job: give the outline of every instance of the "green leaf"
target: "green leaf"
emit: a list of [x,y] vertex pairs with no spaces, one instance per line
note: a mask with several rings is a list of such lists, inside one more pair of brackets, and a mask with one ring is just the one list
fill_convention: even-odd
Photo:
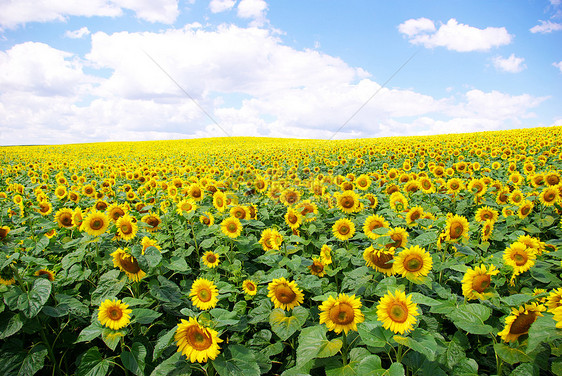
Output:
[[360,375],[382,375],[386,370],[382,368],[381,361],[380,357],[376,355],[370,355],[361,360],[357,368],[357,373]]
[[9,313],[5,313],[0,316],[0,339],[4,339],[8,337],[17,333],[23,326],[25,320],[22,314],[20,313],[13,315]]
[[113,351],[114,351],[117,346],[122,338],[126,335],[126,331],[116,331],[108,328],[104,328],[102,331],[102,339],[107,346]]
[[102,334],[103,330],[103,328],[97,319],[96,321],[92,322],[89,326],[83,329],[80,333],[77,340],[76,339],[75,343],[84,342],[88,342],[98,337]]
[[538,366],[536,364],[524,363],[526,364],[522,364],[517,367],[511,372],[510,376],[537,376],[540,374],[540,370]]
[[367,346],[374,347],[385,347],[392,339],[392,335],[387,331],[383,328],[381,323],[377,321],[378,322],[365,322],[359,325],[358,326],[358,332],[362,340]]
[[405,375],[405,371],[403,365],[400,363],[393,363],[389,368],[383,375],[386,376],[386,375],[391,376],[403,376]]
[[153,361],[154,361],[160,357],[162,353],[166,348],[172,344],[177,328],[177,326],[176,326],[163,335],[159,338],[158,339],[154,348],[153,355]]
[[528,362],[532,360],[529,356],[524,353],[523,351],[516,348],[512,348],[509,346],[502,343],[494,343],[494,349],[497,355],[504,361],[510,364],[515,364],[521,362]]
[[180,362],[181,365],[185,365],[185,361],[181,360],[181,353],[175,351],[175,353],[158,365],[152,372],[149,376],[167,376],[171,375],[176,368],[178,368],[176,364]]
[[83,355],[77,370],[77,376],[105,376],[108,372],[111,364],[108,359],[104,359],[99,351],[98,347],[93,347],[87,351]]
[[181,298],[182,296],[180,288],[174,283],[168,280],[164,276],[159,275],[157,279],[159,281],[151,280],[150,283],[150,292],[153,297],[162,302],[167,303],[166,305],[172,308],[179,306],[182,302]]
[[457,331],[454,335],[452,339],[449,343],[445,354],[446,356],[446,362],[448,367],[452,368],[458,364],[462,360],[466,358],[465,349],[469,349],[469,343],[468,339],[466,335],[460,331]]
[[169,263],[164,265],[168,268],[168,269],[181,272],[188,271],[189,269],[187,263],[184,258],[176,256],[172,256],[170,259]]
[[309,327],[302,330],[298,339],[299,344],[297,350],[297,366],[302,365],[319,356],[319,358],[332,356],[338,352],[342,345],[341,340],[335,339],[331,341],[327,339],[326,334],[327,330],[325,326],[321,325]]
[[47,349],[42,343],[32,348],[24,359],[18,372],[18,376],[32,376],[44,367],[44,360],[48,353]]
[[148,264],[148,266],[152,268],[158,266],[161,260],[162,260],[162,256],[160,250],[153,246],[149,246],[151,247],[146,248],[144,256]]
[[527,346],[526,353],[529,354],[541,343],[550,343],[556,339],[562,339],[562,335],[561,331],[556,329],[556,323],[553,319],[553,315],[549,313],[543,313],[544,316],[538,317],[534,323],[531,326],[528,333],[528,342]]
[[224,353],[219,355],[213,362],[214,367],[220,376],[238,376],[242,375],[247,376],[260,376],[260,369],[256,361],[255,355],[246,347],[239,345],[229,345]]
[[309,314],[308,310],[300,306],[296,306],[292,311],[291,315],[287,317],[284,310],[280,309],[276,309],[272,310],[269,316],[269,322],[274,333],[278,335],[281,341],[286,341],[289,337],[303,326]]
[[396,342],[405,346],[409,347],[409,348],[426,356],[428,360],[433,361],[435,360],[437,352],[437,344],[434,337],[430,333],[418,328],[407,337],[396,335],[393,338]]
[[448,316],[457,327],[470,333],[483,335],[491,333],[495,330],[491,326],[484,323],[491,315],[491,309],[481,304],[467,304],[457,308],[451,312]]
[[432,231],[428,231],[420,235],[413,239],[412,238],[411,244],[414,245],[418,245],[422,247],[425,247],[431,244],[435,244],[438,236],[436,232]]
[[49,245],[50,239],[45,236],[43,236],[37,242],[34,250],[34,254],[39,254],[37,253],[41,252]]
[[143,325],[151,323],[162,315],[163,314],[150,309],[140,308],[136,308],[132,310],[132,311],[134,318],[135,321]]
[[414,292],[410,294],[412,301],[413,302],[419,304],[430,306],[436,306],[442,304],[442,302],[436,300],[419,293]]
[[525,303],[526,303],[530,300],[534,299],[534,297],[530,295],[526,294],[515,294],[510,296],[504,297],[500,297],[500,301],[501,301],[507,305],[513,307],[518,307]]
[[230,311],[220,308],[215,308],[209,311],[214,318],[215,318],[218,324],[217,327],[221,327],[238,324],[240,320],[239,319],[239,314],[235,311]]
[[204,240],[199,244],[201,248],[206,249],[212,247],[215,242],[216,238],[217,237],[212,237]]
[[[49,298],[51,290],[51,282],[47,279],[43,278],[39,278],[35,280],[35,281],[31,290],[26,294],[26,298],[19,302],[19,306],[27,318],[32,318],[36,316],[42,308]],[[21,299],[25,296],[20,296]]]
[[145,359],[147,352],[144,346],[138,342],[134,342],[131,348],[132,352],[126,351],[121,352],[121,359],[124,367],[133,373],[139,376],[144,374],[145,363]]
[[125,285],[127,281],[126,277],[119,279],[120,271],[116,269],[114,269],[107,272],[101,276],[97,284],[97,288],[92,292],[91,305],[97,306],[107,299],[115,297],[119,294]]

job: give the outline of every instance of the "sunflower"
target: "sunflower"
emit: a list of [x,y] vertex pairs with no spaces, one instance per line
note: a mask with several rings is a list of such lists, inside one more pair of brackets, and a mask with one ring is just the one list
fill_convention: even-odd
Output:
[[345,241],[350,239],[354,236],[355,232],[355,226],[353,222],[348,219],[344,218],[339,218],[334,224],[332,228],[332,233],[337,239],[341,241]]
[[284,310],[290,310],[301,304],[304,300],[304,296],[301,289],[298,288],[297,284],[293,281],[289,282],[283,277],[273,280],[268,284],[268,296],[274,304],[275,308],[280,308]]
[[376,195],[369,193],[365,195],[363,197],[369,201],[369,208],[374,209],[378,206],[378,199]]
[[107,213],[110,219],[115,223],[118,219],[126,214],[126,210],[123,206],[116,203],[112,203],[107,209]]
[[188,321],[182,318],[175,331],[174,338],[177,343],[178,348],[177,352],[180,352],[188,358],[192,364],[196,362],[203,363],[209,359],[213,360],[219,355],[220,351],[219,343],[224,341],[218,337],[218,332],[210,328],[205,327],[198,323],[197,319],[190,317]]
[[289,207],[287,210],[287,212],[284,217],[285,219],[286,224],[293,230],[297,229],[302,223],[302,218],[303,220],[301,213],[294,209]]
[[49,239],[53,238],[57,233],[55,229],[52,229],[48,231],[45,234],[45,236]]
[[197,202],[203,200],[204,196],[205,196],[204,192],[202,188],[199,184],[195,183],[194,183],[189,186],[189,187],[187,191],[188,195],[194,200]]
[[0,240],[1,240],[5,239],[10,231],[10,228],[7,226],[1,226],[0,229]]
[[45,200],[38,203],[39,207],[38,211],[41,215],[46,216],[50,214],[51,214],[53,207],[52,209],[52,204],[48,201]]
[[124,240],[129,240],[133,239],[136,235],[138,230],[138,226],[133,219],[129,214],[124,214],[126,215],[122,216],[116,221],[117,233],[120,238]]
[[543,316],[541,312],[547,309],[542,305],[537,305],[536,303],[526,304],[518,308],[512,308],[511,313],[505,320],[505,325],[503,330],[496,335],[501,337],[504,342],[512,342],[517,340],[522,335],[527,334],[531,326],[539,316]]
[[[318,213],[318,207],[315,203],[310,200],[303,200],[296,205],[296,210],[300,211],[301,216],[305,219],[306,222],[310,222],[315,220],[315,215],[319,214]],[[313,216],[306,216],[309,214],[313,214]]]
[[519,242],[515,242],[504,251],[503,259],[505,264],[511,266],[513,269],[513,277],[514,277],[528,270],[535,264],[536,256],[536,252],[533,248],[529,248],[523,243]]
[[417,225],[416,221],[424,216],[424,211],[422,207],[418,206],[411,208],[406,215],[406,220],[407,224],[411,226],[415,226]]
[[363,227],[363,231],[365,235],[369,238],[374,240],[380,236],[373,231],[379,228],[388,228],[389,224],[382,216],[376,215],[372,215],[367,217],[364,223]]
[[517,214],[519,218],[522,219],[526,218],[532,211],[534,207],[534,203],[528,200],[526,200],[519,206]]
[[447,179],[446,186],[447,190],[446,193],[455,195],[459,193],[464,187],[463,181],[457,178],[452,178],[448,180]]
[[427,276],[433,265],[432,259],[429,253],[425,249],[415,245],[401,251],[394,259],[394,268],[395,272],[405,277],[417,279],[417,278]]
[[435,191],[435,187],[433,183],[430,178],[426,177],[421,177],[419,180],[420,187],[423,192],[427,194],[436,192]]
[[105,214],[94,209],[89,213],[83,221],[80,228],[81,231],[87,231],[85,232],[92,236],[97,236],[101,235],[106,232],[106,231],[109,226],[110,221],[109,217]]
[[153,213],[149,213],[141,218],[141,221],[145,223],[149,226],[148,231],[152,232],[157,231],[162,221],[158,215]]
[[192,199],[182,199],[184,200],[180,200],[177,204],[176,213],[180,215],[184,213],[190,213],[196,210],[197,206]]
[[6,268],[0,271],[0,285],[4,285],[7,286],[11,285],[15,283],[15,279],[13,275],[11,270],[7,268]]
[[205,265],[210,268],[214,268],[219,264],[220,258],[218,254],[212,251],[208,251],[202,256],[202,260]]
[[245,293],[251,296],[252,296],[256,295],[257,291],[257,283],[252,280],[251,280],[248,279],[243,281],[242,287]]
[[287,206],[289,206],[295,204],[299,201],[301,196],[299,192],[297,190],[290,188],[284,190],[281,194],[279,198],[281,202]]
[[463,238],[468,239],[468,235],[469,227],[468,221],[464,216],[454,215],[447,218],[446,225],[446,231],[445,229],[446,236],[446,240],[455,242]]
[[475,220],[482,223],[483,222],[490,221],[494,223],[497,221],[498,217],[499,216],[498,211],[487,206],[485,206],[478,209],[475,214]]
[[544,175],[544,179],[547,185],[550,186],[554,186],[558,185],[561,181],[561,179],[559,173],[555,171],[550,171],[552,172],[549,172]]
[[322,261],[321,258],[313,257],[313,264],[307,267],[310,269],[311,274],[315,275],[319,277],[323,277],[325,274],[325,265]]
[[68,208],[61,208],[56,212],[55,216],[55,220],[59,226],[60,227],[69,228],[69,229],[74,227],[73,219],[73,210]]
[[548,294],[546,305],[547,307],[549,312],[552,312],[560,307],[562,307],[562,288],[558,288],[553,290]]
[[340,194],[336,195],[336,203],[338,208],[346,214],[350,214],[358,211],[360,207],[359,196],[358,194],[351,190],[347,190]]
[[389,230],[386,235],[390,237],[392,241],[391,243],[388,243],[384,246],[388,249],[395,248],[395,249],[403,247],[405,247],[407,243],[408,235],[406,229],[400,227],[396,227],[394,228]]
[[254,188],[260,193],[262,193],[266,191],[268,186],[268,184],[266,180],[262,177],[258,176],[256,179],[253,183]]
[[53,271],[46,269],[40,269],[35,272],[34,275],[39,277],[40,276],[46,276],[47,279],[52,282],[55,280],[55,275]]
[[501,188],[503,189],[499,190],[496,196],[496,203],[499,205],[506,205],[509,200],[510,192],[508,188]]
[[467,187],[467,190],[474,194],[474,195],[478,197],[482,197],[486,192],[487,191],[487,187],[482,180],[478,179],[472,179],[469,183]]
[[241,233],[242,229],[242,225],[240,221],[236,218],[232,217],[228,217],[221,222],[221,231],[227,236],[231,238],[237,238]]
[[389,329],[393,332],[403,334],[412,330],[417,321],[418,312],[417,309],[417,304],[411,301],[411,296],[408,296],[402,291],[396,289],[394,294],[389,291],[381,298],[377,307],[377,312],[378,320],[382,322],[385,329]]
[[554,315],[553,318],[556,322],[556,328],[561,329],[562,329],[562,308],[558,308],[553,311]]
[[514,189],[509,196],[509,202],[517,206],[521,205],[525,198],[523,194],[519,189]]
[[136,258],[127,252],[127,248],[123,249],[119,248],[111,254],[113,261],[114,267],[117,267],[127,275],[130,280],[135,281],[139,281],[146,276],[146,273],[140,269],[140,267]]
[[240,205],[236,205],[231,208],[229,212],[232,217],[242,220],[243,219],[249,219],[250,215],[249,211],[246,206]]
[[551,206],[555,204],[560,199],[560,195],[559,191],[557,187],[547,187],[540,193],[539,198],[540,202],[545,206]]
[[324,244],[321,248],[320,253],[320,259],[324,265],[328,265],[332,263],[331,250],[331,249],[328,245]]
[[370,246],[363,253],[363,257],[366,262],[367,266],[372,268],[379,272],[386,274],[387,276],[391,276],[395,273],[393,259],[394,261],[394,248],[388,249],[381,249],[377,250]]
[[392,209],[397,212],[401,212],[407,210],[408,208],[408,201],[404,195],[399,192],[395,192],[390,195],[389,202]]
[[144,254],[147,248],[151,246],[152,246],[158,249],[159,250],[161,250],[161,247],[158,245],[156,240],[151,239],[146,236],[144,236],[141,241],[141,244],[143,248],[142,250],[142,254]]
[[364,316],[360,309],[362,305],[360,299],[355,297],[355,295],[350,296],[346,294],[340,293],[337,298],[330,296],[319,306],[320,312],[319,314],[320,318],[319,324],[325,323],[328,329],[334,331],[338,334],[343,331],[346,335],[350,330],[357,331],[357,324],[364,322]]
[[82,210],[78,207],[74,209],[72,218],[74,225],[78,226],[76,227],[81,227],[83,220],[83,215]]
[[490,221],[486,221],[483,226],[481,230],[481,239],[483,242],[489,240],[492,234],[494,227],[494,223]]
[[190,291],[189,295],[191,298],[193,305],[194,305],[201,310],[206,310],[211,309],[215,307],[218,301],[218,290],[216,286],[212,281],[202,278],[198,278],[193,284]]
[[103,302],[102,302],[98,310],[98,319],[101,324],[113,330],[118,330],[126,326],[130,323],[130,315],[132,311],[126,303],[122,303],[121,300],[114,300],[107,299]]
[[59,185],[55,190],[55,196],[60,200],[62,200],[67,194],[67,190],[65,186],[63,185]]
[[259,242],[261,244],[264,251],[279,250],[280,247],[283,241],[283,237],[277,230],[273,229],[265,229],[262,233]]
[[499,272],[493,264],[488,268],[484,265],[476,266],[474,269],[470,268],[467,269],[462,280],[462,287],[463,295],[469,300],[479,299],[484,300],[492,296],[493,294],[490,290],[491,280],[491,276],[497,275]]

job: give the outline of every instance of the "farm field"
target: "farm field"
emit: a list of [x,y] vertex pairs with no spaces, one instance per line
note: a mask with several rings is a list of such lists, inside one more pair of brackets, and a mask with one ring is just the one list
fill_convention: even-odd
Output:
[[553,375],[562,375],[562,201],[562,128],[553,127],[469,134],[332,141],[259,138],[227,138],[0,148],[0,375],[221,375]]

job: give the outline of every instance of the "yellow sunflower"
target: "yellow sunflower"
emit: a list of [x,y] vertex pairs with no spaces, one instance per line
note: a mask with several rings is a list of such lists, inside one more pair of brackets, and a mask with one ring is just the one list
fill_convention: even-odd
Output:
[[511,313],[505,320],[505,325],[503,330],[496,335],[501,337],[504,342],[512,342],[517,340],[522,335],[527,334],[531,326],[539,316],[543,316],[541,312],[545,311],[546,308],[542,305],[537,305],[535,302],[530,304],[526,304],[518,308],[512,308]]
[[251,296],[252,296],[256,295],[257,291],[257,283],[252,280],[251,280],[248,279],[243,281],[242,287],[245,293]]
[[361,175],[355,179],[355,185],[358,189],[363,190],[363,191],[368,189],[369,188],[371,184],[371,180],[368,175],[363,174]]
[[427,276],[433,265],[432,259],[429,253],[423,248],[417,245],[406,248],[399,253],[394,258],[394,270],[397,274],[401,274],[403,277],[407,277],[417,279],[417,278]]
[[395,211],[399,213],[400,212],[406,211],[408,208],[408,201],[404,195],[399,192],[395,192],[390,195],[389,201],[391,208]]
[[218,289],[212,281],[202,278],[198,278],[193,284],[189,294],[194,305],[201,310],[207,310],[215,307],[218,301]]
[[52,211],[52,204],[48,201],[45,200],[38,203],[39,208],[38,211],[41,215],[45,216],[49,215]]
[[48,269],[40,269],[35,272],[34,275],[39,277],[40,276],[46,276],[47,279],[52,282],[55,280],[55,273],[52,271]]
[[199,220],[201,221],[199,222],[206,226],[210,226],[214,224],[214,216],[209,212],[204,212],[204,214],[200,216]]
[[130,315],[132,311],[126,303],[122,303],[121,300],[114,300],[107,299],[103,302],[102,302],[98,310],[98,319],[101,324],[113,330],[118,330],[126,326],[130,323]]
[[236,238],[240,235],[243,228],[241,222],[236,218],[232,217],[228,217],[221,222],[221,231],[227,236],[231,238]]
[[562,329],[562,307],[559,307],[553,311],[554,315],[553,318],[556,322],[556,328],[561,329]]
[[133,239],[136,235],[138,231],[138,226],[133,219],[129,214],[125,214],[117,219],[116,224],[117,229],[117,233],[120,238],[124,240],[129,240]]
[[15,283],[15,279],[13,275],[11,270],[7,268],[6,268],[0,271],[0,285],[4,285],[7,286],[11,285]]
[[376,195],[369,193],[365,195],[363,197],[369,201],[369,203],[368,207],[372,209],[375,209],[378,205],[378,199]]
[[107,213],[110,219],[115,223],[118,219],[126,214],[126,210],[125,210],[124,206],[118,204],[116,203],[112,203],[107,209]]
[[320,253],[320,260],[324,263],[322,264],[327,265],[332,264],[331,247],[327,246],[329,245],[324,244],[321,248]]
[[389,329],[393,332],[403,334],[412,330],[417,321],[418,312],[417,309],[417,304],[411,301],[411,296],[406,296],[405,292],[399,290],[395,290],[394,294],[389,291],[381,298],[377,307],[377,312],[378,320],[382,322],[385,329]]
[[[303,200],[298,203],[295,208],[299,211],[301,215],[306,222],[310,222],[315,220],[315,215],[319,214],[318,213],[318,205],[310,200]],[[313,214],[312,216],[308,216],[308,214]]]
[[295,204],[300,200],[301,194],[297,190],[290,188],[286,188],[281,194],[279,198],[281,202],[287,206],[289,206]]
[[220,256],[216,253],[212,251],[208,251],[202,256],[202,260],[205,265],[210,268],[214,268],[219,264],[220,260]]
[[143,248],[142,250],[142,254],[144,254],[145,250],[149,247],[151,246],[155,247],[160,250],[161,250],[161,248],[157,243],[157,241],[149,238],[150,237],[144,236],[142,240],[141,239],[141,244]]
[[247,207],[243,205],[236,205],[231,208],[229,212],[232,217],[242,220],[243,219],[249,219],[250,215],[249,211]]
[[387,249],[396,248],[394,249],[405,247],[407,243],[408,235],[406,229],[400,227],[396,227],[389,230],[386,235],[391,238],[392,242],[386,244],[385,246]]
[[484,265],[476,266],[474,269],[470,268],[465,272],[462,282],[462,287],[463,295],[469,300],[479,299],[484,300],[492,296],[493,294],[490,290],[491,280],[491,276],[497,275],[499,272],[493,264],[488,268]]
[[487,206],[485,206],[478,209],[475,214],[475,220],[482,223],[483,222],[490,221],[495,223],[497,220],[499,215],[497,210],[491,208]]
[[548,294],[546,305],[547,307],[549,312],[552,312],[560,307],[562,307],[562,288],[558,288],[553,290]]
[[224,212],[227,206],[227,202],[226,204],[227,198],[226,196],[221,190],[217,191],[213,194],[213,205],[220,213]]
[[55,216],[55,220],[59,226],[60,227],[62,227],[70,229],[74,227],[73,218],[73,210],[68,208],[61,208],[56,212]]
[[481,240],[484,241],[488,241],[490,238],[492,234],[494,228],[494,224],[492,222],[488,221],[486,221],[483,226],[481,230]]
[[363,257],[366,262],[366,265],[388,276],[395,274],[394,267],[394,248],[388,249],[375,249],[370,245],[363,253]]
[[136,258],[127,252],[127,248],[123,249],[119,248],[110,255],[113,257],[113,262],[114,266],[125,272],[129,279],[133,281],[139,281],[146,276],[146,273],[140,269],[140,267]]
[[560,200],[560,194],[558,188],[554,186],[555,187],[548,187],[546,188],[540,193],[539,198],[540,202],[545,206],[553,206],[554,204]]
[[380,236],[373,231],[379,228],[388,228],[389,224],[382,216],[378,215],[372,215],[367,217],[364,223],[363,227],[363,231],[365,235],[369,238],[374,240]]
[[188,191],[188,195],[194,200],[198,202],[199,201],[203,200],[204,196],[205,196],[204,192],[202,188],[199,184],[195,183],[194,183],[189,186]]
[[511,266],[513,269],[513,276],[516,276],[528,270],[535,264],[536,256],[536,251],[532,248],[528,248],[524,243],[518,242],[513,242],[504,252],[503,258],[505,264]]
[[519,218],[522,219],[526,218],[532,211],[534,207],[534,203],[528,200],[525,200],[518,209],[517,213]]
[[323,277],[325,274],[325,265],[320,258],[314,257],[313,258],[313,264],[308,267],[313,275],[315,275],[319,277]]
[[7,226],[1,226],[0,229],[0,240],[1,240],[5,239],[10,231],[10,228]]
[[424,211],[422,207],[418,206],[411,208],[406,215],[406,220],[407,224],[411,226],[415,226],[417,225],[416,221],[424,216]]
[[350,214],[358,211],[360,207],[359,195],[351,190],[347,190],[340,194],[336,195],[336,203],[338,208],[346,214]]
[[286,224],[293,230],[297,229],[302,223],[303,215],[302,217],[301,213],[294,209],[289,207],[287,210],[287,212],[284,217],[285,219]]
[[205,327],[198,323],[197,319],[190,317],[189,321],[182,319],[178,325],[174,337],[178,347],[177,352],[180,352],[188,358],[192,364],[196,362],[203,363],[209,359],[213,360],[219,355],[220,351],[219,343],[224,341],[218,337],[218,332],[210,328]]
[[339,218],[334,224],[332,228],[332,233],[337,239],[341,241],[345,241],[350,239],[354,236],[355,232],[355,226],[353,222],[346,218]]
[[277,230],[273,229],[265,229],[262,233],[259,242],[261,244],[264,251],[279,250],[281,245],[283,241],[283,237]]
[[276,308],[280,308],[284,310],[290,310],[301,304],[304,300],[304,296],[301,289],[298,288],[297,284],[293,281],[289,282],[283,277],[273,280],[268,285],[268,296],[271,300]]
[[184,213],[190,213],[196,210],[197,209],[197,205],[195,203],[192,199],[182,199],[177,203],[176,212],[176,213],[180,215]]
[[145,223],[149,226],[147,231],[153,232],[158,230],[161,223],[161,219],[158,215],[153,213],[149,213],[141,218],[141,221]]
[[468,235],[469,227],[468,221],[465,217],[457,215],[453,215],[448,218],[447,217],[445,235],[446,233],[446,241],[451,241],[456,242],[462,239],[460,238],[468,239]]
[[334,331],[338,334],[343,331],[346,335],[350,330],[357,331],[357,324],[364,322],[364,316],[360,309],[362,305],[360,299],[355,297],[355,295],[348,296],[348,295],[342,293],[336,298],[329,296],[320,306],[320,319],[319,323],[321,324],[325,323],[328,329]]
[[101,235],[106,232],[107,228],[109,227],[110,221],[109,217],[105,214],[94,209],[90,212],[82,222],[80,230],[85,232],[92,236],[97,236]]

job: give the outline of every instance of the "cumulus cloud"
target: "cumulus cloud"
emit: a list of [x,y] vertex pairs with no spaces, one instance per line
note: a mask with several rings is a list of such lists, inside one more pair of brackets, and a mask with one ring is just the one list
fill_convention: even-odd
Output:
[[211,0],[211,1],[209,5],[211,12],[216,13],[227,11],[233,8],[236,2],[236,0]]
[[61,0],[42,1],[28,0],[6,1],[2,5],[2,11],[0,15],[0,27],[11,29],[27,23],[34,22],[65,21],[68,16],[81,16],[90,17],[94,16],[117,17],[123,15],[123,9],[133,10],[138,18],[151,22],[173,23],[179,14],[178,5],[178,0],[164,0],[160,1],[142,0],[75,0],[71,1]]
[[85,27],[80,28],[80,29],[72,31],[67,31],[65,32],[65,36],[72,39],[79,39],[85,36],[90,34],[89,28]]
[[492,59],[493,64],[495,68],[501,71],[512,73],[516,73],[520,72],[525,69],[526,69],[526,65],[524,63],[524,58],[517,57],[512,53],[508,58],[504,58],[500,56],[497,56]]
[[562,30],[562,24],[550,21],[546,21],[540,20],[540,24],[533,27],[529,30],[533,33],[539,33],[543,34],[550,33],[554,31],[558,31]]
[[408,20],[398,26],[399,31],[407,36],[411,44],[422,45],[427,48],[444,47],[450,50],[461,52],[478,51],[486,51],[492,48],[497,47],[511,43],[512,37],[504,27],[499,28],[495,27],[488,27],[484,29],[480,29],[467,25],[458,23],[455,19],[451,19],[445,24],[440,25],[438,29],[431,27],[433,21],[423,18]]
[[552,65],[559,69],[562,74],[562,61],[559,62],[554,62]]
[[237,9],[237,13],[238,17],[252,19],[252,25],[256,26],[260,26],[264,24],[266,20],[267,3],[263,0],[240,0]]

